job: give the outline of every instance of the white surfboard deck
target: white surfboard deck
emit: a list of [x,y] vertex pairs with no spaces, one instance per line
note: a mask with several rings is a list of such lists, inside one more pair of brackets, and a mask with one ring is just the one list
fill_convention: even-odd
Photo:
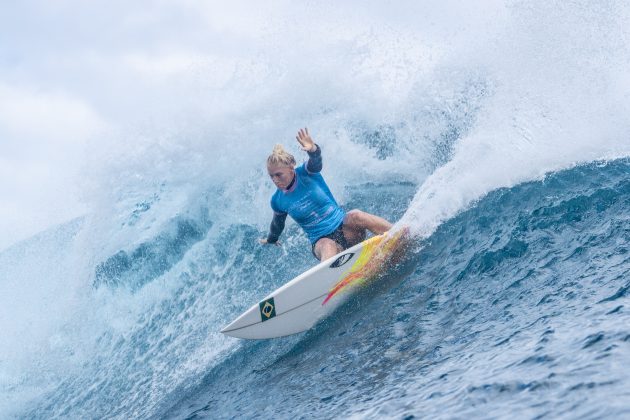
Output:
[[331,313],[346,301],[356,286],[378,271],[391,254],[399,247],[402,230],[392,234],[387,233],[373,237],[350,248],[324,261],[290,281],[261,300],[220,331],[224,334],[238,338],[253,339],[264,339],[280,337],[306,331],[315,325],[318,321]]

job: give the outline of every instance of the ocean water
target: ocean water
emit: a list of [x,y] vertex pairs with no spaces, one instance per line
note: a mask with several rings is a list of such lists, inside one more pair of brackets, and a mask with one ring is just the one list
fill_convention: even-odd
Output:
[[[608,164],[591,164],[552,175],[544,180],[492,192],[475,207],[441,225],[416,256],[415,270],[388,292],[353,306],[299,338],[246,343],[207,373],[198,389],[167,413],[174,418],[229,418],[253,415],[267,417],[382,417],[399,418],[504,417],[516,412],[521,417],[552,417],[621,418],[630,415],[630,378],[625,367],[630,361],[630,315],[627,310],[630,266],[629,237],[630,163],[627,159]],[[397,185],[387,188],[398,191],[397,202],[408,202],[410,189]]]
[[[190,68],[194,77],[177,86],[172,99],[188,98],[177,116],[151,119],[92,147],[81,183],[89,213],[0,251],[0,418],[333,418],[518,417],[617,418],[630,417],[630,311],[630,77],[630,7],[623,2],[564,2],[487,2],[483,7],[451,2],[423,6],[387,7],[374,2],[363,8],[327,4],[279,7],[264,37],[249,42],[234,34],[214,61]],[[415,246],[405,269],[385,291],[357,299],[309,332],[276,340],[244,341],[223,336],[217,331],[259,299],[315,264],[305,234],[293,223],[287,223],[280,248],[259,246],[271,219],[269,200],[273,190],[263,164],[275,142],[283,142],[302,160],[293,132],[306,124],[324,152],[324,175],[339,202],[347,209],[360,208],[410,227]],[[308,31],[295,20],[306,12],[313,22]],[[258,14],[245,15],[254,25]]]

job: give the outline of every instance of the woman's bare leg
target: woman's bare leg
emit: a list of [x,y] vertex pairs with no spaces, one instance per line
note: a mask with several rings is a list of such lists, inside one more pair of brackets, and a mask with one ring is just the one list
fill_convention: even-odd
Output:
[[314,248],[314,252],[317,257],[321,262],[337,254],[342,251],[342,247],[336,242],[331,239],[327,238],[320,238],[316,243]]
[[[352,246],[364,240],[366,236],[366,229],[375,234],[381,234],[391,229],[392,224],[383,218],[355,209],[348,212],[344,218],[342,230],[348,244],[348,246]],[[313,251],[321,262],[337,254],[342,251],[341,245],[329,238],[322,238],[317,241]]]
[[350,247],[355,244],[365,240],[366,229],[377,235],[382,234],[391,229],[392,224],[383,218],[355,209],[348,212],[345,217],[343,223],[343,232]]

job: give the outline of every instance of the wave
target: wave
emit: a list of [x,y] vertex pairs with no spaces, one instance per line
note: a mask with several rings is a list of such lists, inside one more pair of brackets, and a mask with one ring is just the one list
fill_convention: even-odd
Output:
[[471,208],[439,226],[416,257],[416,269],[399,286],[318,326],[304,337],[277,342],[245,343],[206,374],[203,383],[166,414],[170,418],[230,418],[244,412],[288,418],[296,412],[319,416],[368,417],[455,416],[467,413],[474,416],[503,415],[517,410],[538,416],[555,413],[613,418],[628,411],[627,405],[614,403],[623,397],[629,379],[613,366],[627,361],[626,343],[630,339],[624,302],[629,286],[627,272],[630,267],[628,213],[630,206],[630,163],[627,159],[606,164],[591,164],[549,175],[545,180],[493,191]]
[[[245,412],[271,414],[276,405],[307,415],[506,415],[508,401],[541,416],[546,409],[589,416],[623,414],[623,379],[600,360],[626,363],[624,300],[627,296],[628,133],[627,64],[628,7],[623,2],[534,4],[499,2],[487,8],[435,6],[414,14],[377,9],[351,8],[352,16],[364,23],[341,31],[328,17],[351,12],[342,6],[317,5],[308,35],[291,24],[262,39],[214,58],[218,68],[227,68],[224,82],[210,87],[198,81],[198,71],[212,79],[208,65],[192,68],[191,89],[169,98],[184,111],[118,132],[92,147],[81,182],[89,211],[85,216],[0,253],[0,320],[4,338],[0,346],[0,414],[21,417],[138,417],[206,415],[217,409],[229,416]],[[256,241],[269,229],[271,185],[264,171],[264,159],[273,143],[292,138],[295,129],[306,124],[323,149],[326,180],[343,206],[376,213],[411,227],[419,244],[415,271],[404,282],[365,307],[336,318],[305,335],[264,343],[247,343],[225,338],[217,331],[256,300],[314,264],[305,236],[295,224],[287,224],[282,247],[263,248]],[[276,12],[283,22],[302,22],[302,6],[289,6]],[[296,33],[304,40],[304,49],[294,51]]]

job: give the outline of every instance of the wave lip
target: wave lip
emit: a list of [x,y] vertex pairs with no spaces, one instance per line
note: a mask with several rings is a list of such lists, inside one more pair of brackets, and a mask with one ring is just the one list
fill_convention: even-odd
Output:
[[198,220],[180,217],[170,222],[171,227],[160,233],[153,238],[136,246],[132,251],[121,250],[96,266],[93,287],[99,287],[103,285],[113,287],[123,285],[134,290],[165,273],[181,260],[186,252],[195,244],[205,239],[207,232],[212,228],[212,222],[207,219]]

